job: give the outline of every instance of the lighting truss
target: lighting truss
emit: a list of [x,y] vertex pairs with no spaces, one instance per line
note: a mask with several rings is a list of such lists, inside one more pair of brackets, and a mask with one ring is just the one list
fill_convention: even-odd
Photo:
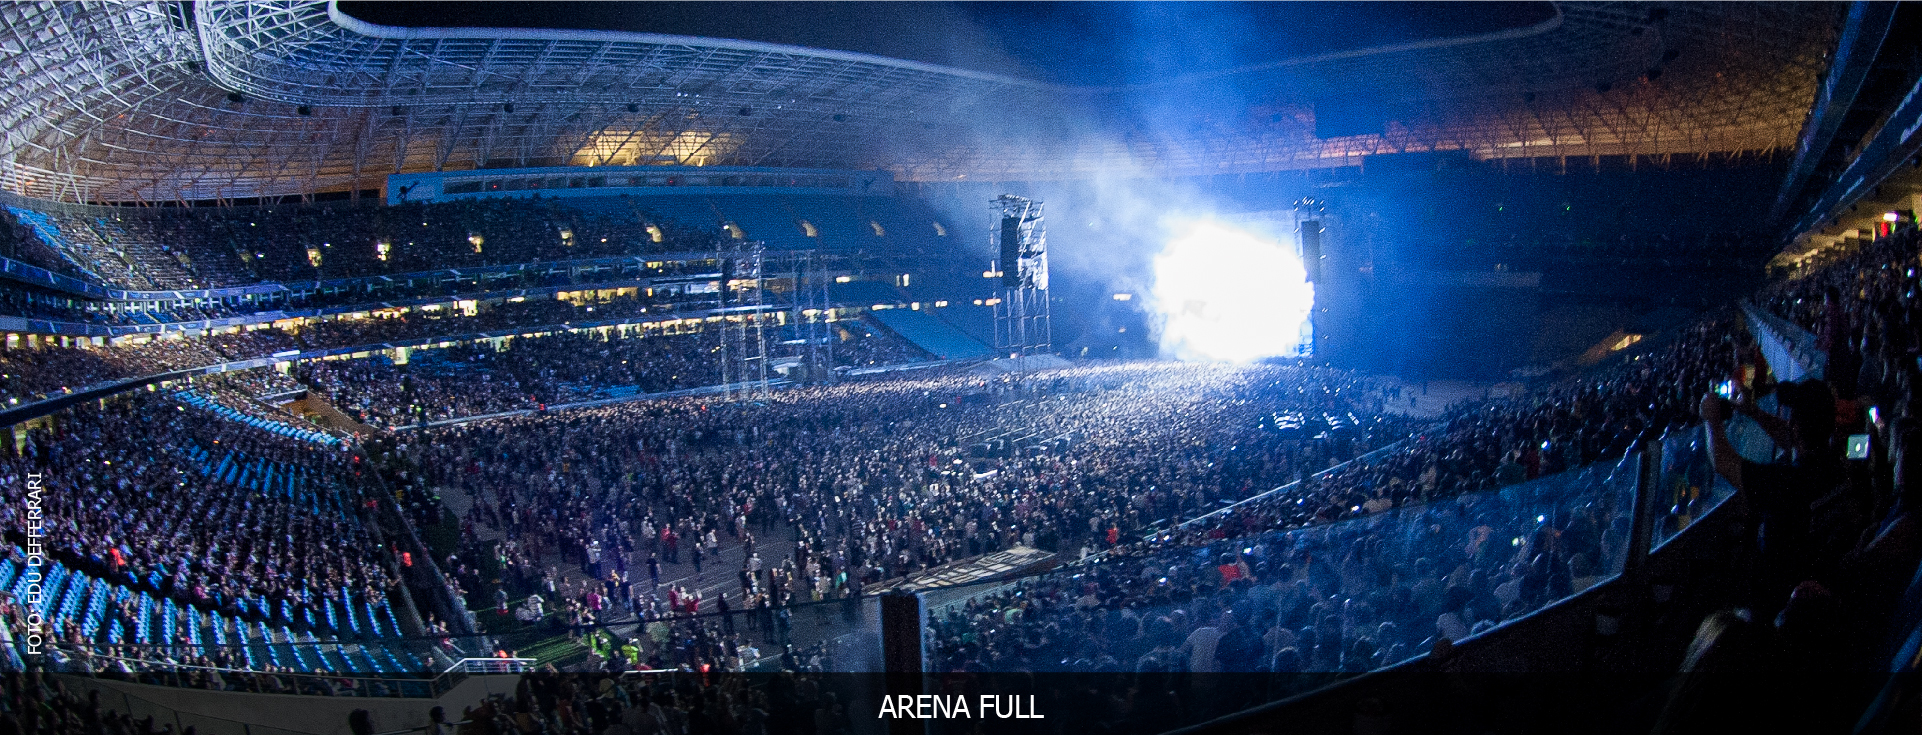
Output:
[[[1052,353],[1050,299],[1043,203],[1012,195],[1001,195],[989,204],[994,214],[990,237],[991,252],[1019,254],[1012,263],[1002,258],[994,267],[1006,276],[997,278],[1003,285],[996,293],[993,308],[996,356],[1015,359],[1017,373],[1025,373],[1027,358]],[[1012,235],[1014,242],[1006,241]]]

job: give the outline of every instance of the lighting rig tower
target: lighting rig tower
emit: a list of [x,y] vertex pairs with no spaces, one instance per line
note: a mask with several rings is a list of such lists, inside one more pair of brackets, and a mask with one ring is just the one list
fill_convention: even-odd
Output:
[[[1328,205],[1327,201],[1310,197],[1302,197],[1293,203],[1295,231],[1298,237],[1299,252],[1307,280],[1316,286],[1316,306],[1322,305],[1324,256],[1322,246]],[[1315,329],[1321,326],[1315,324],[1315,311],[1311,309],[1308,329],[1297,349],[1297,354],[1305,357],[1314,355]]]
[[1043,203],[1012,195],[1003,195],[990,202],[997,219],[990,236],[999,258],[989,272],[998,274],[1001,288],[994,303],[995,347],[999,355],[1015,359],[1017,374],[1027,373],[1027,357],[1052,353],[1047,259],[1043,215]]
[[829,321],[831,305],[829,286],[833,281],[831,271],[839,260],[813,250],[777,252],[768,256],[764,262],[773,282],[770,319],[778,312],[782,321],[779,362],[793,361],[799,372],[790,371],[789,378],[808,383],[831,383],[835,379],[833,355],[834,331]]
[[759,241],[731,240],[724,243],[716,253],[720,264],[720,307],[717,311],[721,335],[718,354],[726,400],[733,401],[762,399],[770,395],[768,355],[763,323],[770,317],[765,278],[766,255],[764,245]]

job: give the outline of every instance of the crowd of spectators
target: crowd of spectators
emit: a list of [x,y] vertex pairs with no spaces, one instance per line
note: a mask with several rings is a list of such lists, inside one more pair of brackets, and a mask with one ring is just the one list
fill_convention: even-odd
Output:
[[[933,668],[939,671],[1230,672],[1365,672],[1427,653],[1443,638],[1455,643],[1588,587],[1620,566],[1629,534],[1633,468],[1608,483],[1612,466],[1596,467],[1497,492],[1463,494],[1360,519],[1152,552],[1119,550],[1101,563],[1030,578],[977,597],[933,617]],[[1271,691],[1258,696],[1271,700],[1288,693]]]
[[[440,523],[439,493],[471,500],[447,567],[477,610],[532,596],[566,625],[591,628],[626,615],[640,626],[630,642],[592,640],[597,661],[623,666],[744,670],[787,643],[786,606],[858,599],[867,589],[934,567],[1021,545],[1098,561],[972,598],[933,617],[935,667],[955,671],[1360,672],[1399,662],[1529,613],[1618,569],[1630,516],[1619,494],[1596,490],[1635,441],[1731,411],[1705,395],[1732,378],[1761,395],[1767,381],[1743,380],[1759,354],[1730,309],[1688,327],[1661,346],[1624,352],[1599,370],[1515,399],[1470,404],[1432,423],[1394,415],[1390,388],[1348,373],[1304,366],[1226,366],[1156,363],[1088,365],[1036,373],[1017,382],[956,369],[787,390],[760,402],[723,404],[687,397],[497,419],[397,436],[381,468],[422,526]],[[10,518],[26,472],[48,474],[49,543],[63,561],[98,577],[232,615],[274,618],[334,595],[384,600],[399,573],[367,510],[379,500],[355,483],[357,458],[214,420],[154,396],[76,409],[1,450]],[[419,351],[403,366],[383,358],[311,362],[298,378],[364,422],[392,426],[593,398],[616,386],[650,393],[720,382],[714,333],[633,337],[567,332]],[[1865,431],[1884,450],[1879,468],[1901,467],[1919,433],[1912,391],[1922,347],[1915,236],[1906,232],[1759,295],[1761,305],[1806,328],[1828,358],[1829,381],[1782,391],[1799,433],[1779,443],[1813,457],[1839,456],[1842,436]],[[1884,610],[1922,552],[1900,474],[1850,476],[1833,458],[1801,463],[1805,508],[1787,515],[1764,497],[1763,599],[1793,591],[1789,611]],[[32,398],[63,390],[42,376],[98,380],[242,356],[640,313],[641,307],[538,301],[458,313],[333,322],[98,350],[39,348],[0,352],[4,396]],[[604,725],[627,718],[753,718],[754,697],[662,695],[634,682],[594,688]],[[264,494],[214,473],[194,450],[307,469],[324,490],[301,498]],[[836,363],[855,366],[923,360],[928,356],[866,320],[836,326]],[[467,719],[525,731],[595,716],[526,702],[585,695],[558,684],[555,691],[492,701]],[[723,546],[741,553],[724,596],[659,583],[658,564],[717,559]],[[296,388],[278,373],[229,377],[216,391],[258,395]],[[1760,464],[1729,460],[1730,482],[1764,483]],[[1802,645],[1794,655],[1838,667],[1836,657]],[[548,564],[557,555],[586,576],[574,581]],[[1241,502],[1295,480],[1286,492]]]
[[[581,303],[550,299],[497,302],[468,311],[446,308],[310,321],[292,328],[269,327],[231,331],[196,337],[180,336],[83,348],[50,346],[0,351],[0,400],[26,402],[110,381],[273,355],[291,350],[308,351],[444,337],[458,337],[492,331],[647,318],[664,306],[641,298],[621,298]],[[547,348],[494,354],[469,349],[456,361],[487,362],[482,378],[497,374],[514,375],[513,383],[543,372],[557,372],[539,379],[554,385],[555,395],[578,396],[560,388],[561,383],[591,387],[634,386],[650,392],[718,383],[717,361],[695,355],[714,344],[670,350],[664,341],[640,343],[575,336],[548,336],[526,344]],[[832,330],[836,365],[860,367],[926,360],[932,356],[866,319],[844,321]],[[394,371],[370,366],[356,369],[370,380],[350,382],[373,392],[393,392],[398,386],[374,377],[391,378]],[[788,333],[776,331],[769,340],[769,354],[778,359],[800,349],[779,339]],[[525,397],[539,391],[524,391],[516,408],[562,400]],[[492,398],[476,400],[480,404],[510,399],[493,385],[481,386]],[[577,360],[586,355],[609,358],[605,360]],[[449,409],[444,417],[465,415]]]
[[897,335],[871,318],[856,320],[845,320],[836,324],[830,349],[833,365],[857,368],[920,362],[936,359],[934,355]]
[[544,403],[535,393],[540,387],[521,384],[517,379],[477,371],[473,373],[433,374],[412,370],[410,366],[396,366],[383,357],[350,360],[313,362],[302,367],[303,380],[328,402],[361,423],[384,428],[413,425],[461,417],[478,416],[537,407]]
[[[529,289],[556,291],[571,286],[594,288],[614,284],[629,285],[646,279],[715,273],[716,264],[698,259],[689,261],[577,265],[514,264],[494,272],[448,270],[331,281],[324,285],[290,284],[288,289],[247,296],[203,297],[187,291],[184,297],[127,301],[96,300],[61,292],[12,284],[0,284],[0,314],[61,322],[110,326],[151,325],[235,318],[274,312],[318,310],[329,314],[376,308],[388,303],[424,301]],[[668,291],[658,294],[649,304],[663,310],[717,302],[719,296],[679,294]]]
[[[1547,555],[1540,540],[1466,563],[1437,554],[1388,554],[1378,539],[1358,538],[1322,555],[1377,564],[1382,579],[1429,580],[1421,607],[1396,609],[1392,627],[1408,633],[1342,661],[1380,664],[1443,638],[1455,639],[1525,612],[1579,580],[1593,580],[1621,550],[1622,510],[1584,497],[1541,514],[1540,529],[1491,526],[1488,491],[1618,458],[1640,437],[1693,419],[1692,398],[1736,370],[1736,361],[1751,352],[1725,314],[1694,326],[1666,347],[1620,358],[1614,367],[1518,400],[1464,408],[1380,458],[1353,463],[1274,496],[1215,515],[1207,512],[1399,438],[1416,424],[1380,421],[1387,395],[1349,376],[1303,368],[1240,369],[1159,364],[1074,369],[1032,378],[1040,393],[999,393],[962,375],[792,391],[769,407],[651,404],[484,424],[430,436],[410,450],[429,485],[453,486],[478,500],[465,525],[469,556],[502,559],[503,586],[523,595],[551,577],[538,562],[552,551],[589,565],[589,544],[612,560],[617,579],[641,569],[640,559],[679,554],[677,541],[727,533],[734,544],[785,525],[797,539],[793,552],[742,580],[746,608],[826,600],[936,565],[1022,544],[1078,556],[1105,550],[1117,560],[1160,554],[1187,555],[1245,537],[1402,508],[1450,517],[1424,544],[1474,550],[1496,532],[1524,541],[1547,532],[1563,542]],[[1115,562],[1097,569],[1118,570],[1112,590],[1079,608],[1117,611],[1167,598],[1162,565]],[[1362,441],[1305,441],[1275,428],[1276,410],[1368,415],[1376,424]],[[1340,590],[1309,579],[1307,552],[1288,548],[1238,575],[1327,604]],[[984,459],[964,440],[1026,425],[1070,442]],[[507,539],[490,550],[474,548],[479,528],[499,529]],[[1170,631],[1180,639],[1214,621],[1211,613]],[[655,611],[650,586],[635,586],[637,611]],[[1200,569],[1250,565],[1249,559],[1218,563],[1209,552]],[[533,489],[513,480],[531,475],[548,479]],[[967,666],[1009,666],[992,656]],[[712,494],[704,504],[690,497],[696,487]],[[781,452],[795,446],[815,448],[800,456]],[[1148,641],[1140,621],[1134,642]]]
[[29,225],[24,223],[8,208],[0,207],[0,256],[46,269],[59,274],[80,279],[88,279],[87,274],[38,236]]
[[[1766,629],[1752,653],[1768,666],[1813,668],[1819,671],[1881,667],[1887,662],[1884,646],[1899,601],[1922,558],[1922,534],[1913,515],[1912,488],[1922,435],[1922,409],[1914,390],[1922,380],[1922,303],[1916,295],[1922,238],[1913,227],[1867,243],[1818,268],[1761,291],[1757,306],[1802,327],[1826,362],[1822,379],[1758,387],[1727,400],[1704,396],[1702,414],[1718,429],[1735,414],[1755,418],[1782,449],[1774,464],[1734,456],[1728,440],[1718,430],[1718,470],[1753,500],[1757,575],[1745,607],[1753,610],[1753,628]],[[1867,439],[1866,458],[1845,455],[1850,436]],[[1838,638],[1824,632],[1845,623],[1860,634]],[[1766,391],[1777,412],[1757,411]]]
[[857,719],[849,713],[850,695],[829,681],[803,676],[786,676],[755,680],[677,675],[626,677],[607,675],[567,675],[544,672],[524,675],[511,694],[494,694],[453,718],[437,707],[430,714],[431,729],[444,733],[488,733],[509,734],[596,733],[676,734],[687,733],[852,733]]
[[[447,561],[477,607],[486,606],[497,584],[479,575],[482,560],[499,561],[501,592],[517,598],[544,589],[552,576],[541,562],[557,552],[602,579],[627,581],[628,596],[605,596],[642,611],[712,611],[652,585],[655,565],[704,556],[712,560],[723,545],[744,552],[739,594],[727,591],[737,612],[858,595],[863,587],[953,561],[1023,544],[1077,555],[1114,545],[1124,529],[1134,535],[1162,520],[1196,514],[1405,436],[1413,421],[1379,418],[1380,387],[1346,373],[1307,367],[1231,367],[1149,363],[1067,369],[1037,376],[1032,391],[961,373],[790,390],[753,404],[715,404],[696,398],[642,402],[554,414],[491,420],[407,437],[397,452],[396,482],[422,492],[460,492],[475,501],[462,524],[463,559]],[[1277,411],[1348,416],[1352,424],[1321,439],[1279,431],[1269,422]],[[1008,439],[1007,427],[1028,427],[1016,436],[1053,441],[1051,451],[976,452]],[[497,532],[500,542],[483,543],[481,529]],[[781,539],[780,546],[755,548],[757,540]]]
[[1622,359],[1611,368],[1514,400],[1465,406],[1381,457],[1354,462],[1277,494],[1113,550],[1107,561],[1080,574],[1040,578],[955,610],[937,626],[940,667],[957,670],[1360,672],[1384,666],[1470,636],[1579,590],[1619,565],[1628,534],[1628,503],[1605,489],[1610,470],[1637,439],[1692,422],[1695,402],[1711,385],[1736,373],[1737,361],[1753,352],[1725,313],[1691,327],[1671,345]]
[[1353,517],[1466,492],[1489,490],[1622,456],[1645,433],[1694,422],[1696,402],[1705,391],[1735,374],[1740,361],[1754,353],[1752,343],[1739,328],[1730,309],[1682,329],[1675,340],[1660,347],[1619,356],[1612,365],[1512,400],[1473,403],[1458,409],[1396,451],[1307,481],[1291,493],[1247,505],[1155,542],[1180,546],[1203,540]]
[[[338,407],[376,426],[402,426],[611,397],[611,393],[657,393],[722,384],[721,333],[711,328],[684,334],[660,334],[647,330],[564,332],[512,339],[504,342],[476,341],[445,348],[413,351],[406,365],[396,365],[387,357],[311,362],[303,366],[302,378]],[[860,367],[922,361],[932,356],[863,318],[835,323],[832,349],[836,365]],[[773,351],[796,346],[778,344],[777,338],[787,332],[776,329],[767,340],[773,362],[787,354]]]
[[1862,245],[1858,251],[1803,276],[1776,284],[1756,295],[1757,305],[1806,329],[1814,341],[1813,348],[1827,355],[1826,377],[1841,399],[1853,400],[1864,394],[1880,399],[1908,401],[1916,358],[1922,355],[1922,317],[1914,295],[1918,284],[1916,231],[1912,229]]
[[0,352],[0,399],[25,402],[109,381],[266,356],[290,350],[314,350],[444,336],[451,337],[507,328],[558,325],[573,322],[633,317],[648,313],[648,306],[639,300],[624,299],[578,305],[558,299],[495,303],[470,314],[454,309],[416,310],[400,314],[378,314],[359,319],[316,320],[290,330],[273,327],[228,332],[200,337],[173,336],[92,347],[20,347]]
[[73,392],[96,385],[126,378],[218,363],[224,359],[202,342],[188,339],[156,339],[102,348],[83,348],[48,345],[0,350],[0,400],[15,404]]
[[[1451,420],[1439,438],[1461,442],[1464,420],[1521,430],[1522,445],[1543,439],[1543,460],[1506,450],[1495,476],[1528,479],[1587,462],[1616,458],[1645,429],[1678,429],[1698,415],[1710,424],[1716,470],[1744,493],[1735,509],[1758,552],[1732,574],[1750,579],[1741,610],[1719,620],[1748,632],[1739,642],[1693,653],[1684,671],[1831,672],[1879,669],[1902,632],[1887,628],[1922,556],[1922,538],[1906,501],[1915,443],[1922,440],[1910,387],[1917,380],[1916,235],[1909,231],[1873,244],[1827,267],[1764,292],[1762,302],[1801,323],[1818,341],[1831,373],[1826,380],[1772,385],[1754,348],[1728,313],[1693,326],[1676,343],[1518,406],[1490,405]],[[1465,638],[1574,591],[1617,566],[1628,536],[1623,478],[1602,482],[1598,466],[1578,472],[1559,503],[1543,509],[1544,496],[1510,490],[1429,500],[1392,522],[1371,517],[1285,534],[1235,537],[1232,520],[1164,547],[1144,546],[1072,575],[1058,574],[975,599],[937,623],[937,651],[945,667],[972,670],[1366,671]],[[1768,464],[1738,456],[1721,425],[1737,413],[1751,417],[1774,439],[1778,459]],[[1384,478],[1377,463],[1361,463],[1317,481],[1324,485]],[[1867,437],[1870,450],[1853,466],[1843,460],[1847,436]],[[1556,459],[1563,430],[1600,428]],[[1288,525],[1286,517],[1260,519],[1258,511],[1241,519],[1249,530]],[[1845,625],[1862,626],[1862,636],[1838,636]],[[1519,499],[1536,505],[1489,512]],[[1577,425],[1558,423],[1556,412],[1571,412]],[[1327,595],[1355,581],[1355,595]],[[1299,493],[1277,502],[1298,505]],[[1446,484],[1421,480],[1447,494]]]
[[[322,600],[380,609],[399,581],[394,556],[375,519],[380,497],[370,493],[353,450],[298,441],[178,403],[168,394],[137,393],[101,403],[69,409],[0,449],[0,474],[4,480],[6,540],[25,546],[27,475],[35,472],[48,556],[75,571],[196,610],[217,611],[228,619],[306,627],[328,619],[321,610]],[[212,649],[199,664],[230,666],[231,650]],[[169,632],[161,632],[159,641],[185,641]],[[78,637],[80,625],[64,627]]]
[[100,691],[92,688],[84,696],[68,688],[65,681],[43,672],[8,672],[0,675],[0,729],[8,733],[117,734],[160,734],[175,733],[175,724],[160,720],[154,713],[135,719],[130,707],[127,712],[103,705]]
[[211,288],[269,282],[299,282],[469,267],[654,253],[711,247],[717,236],[705,229],[686,227],[635,208],[619,214],[592,212],[537,198],[411,203],[380,207],[336,205],[276,205],[248,208],[165,208],[97,214],[41,213],[53,231],[50,242],[29,228],[11,228],[10,252],[30,263],[64,273],[89,272],[113,287],[144,290]]

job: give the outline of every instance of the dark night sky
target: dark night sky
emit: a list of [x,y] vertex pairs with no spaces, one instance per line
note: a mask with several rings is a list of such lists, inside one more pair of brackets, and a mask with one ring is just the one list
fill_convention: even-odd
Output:
[[1171,76],[1415,40],[1487,32],[1536,24],[1554,14],[1548,3],[1368,2],[749,2],[655,1],[651,2],[341,2],[346,13],[375,23],[404,26],[553,28],[643,32],[740,39],[861,52],[1076,85],[1142,84]]

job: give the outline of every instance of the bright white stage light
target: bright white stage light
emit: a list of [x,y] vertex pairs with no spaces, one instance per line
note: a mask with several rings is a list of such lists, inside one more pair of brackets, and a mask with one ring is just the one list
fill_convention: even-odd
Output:
[[1293,248],[1217,222],[1201,221],[1182,224],[1172,229],[1178,234],[1154,259],[1153,302],[1164,319],[1161,341],[1164,352],[1179,359],[1245,362],[1263,357],[1296,355],[1305,340],[1314,299],[1314,285],[1306,281],[1304,266]]

